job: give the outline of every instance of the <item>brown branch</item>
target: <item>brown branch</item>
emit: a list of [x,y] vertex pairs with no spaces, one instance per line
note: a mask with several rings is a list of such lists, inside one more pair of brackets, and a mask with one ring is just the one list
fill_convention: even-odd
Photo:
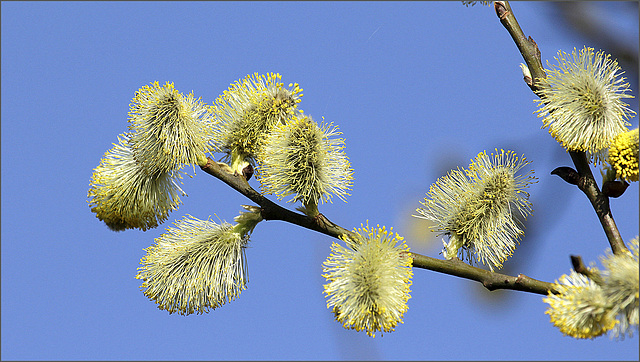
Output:
[[[205,172],[219,179],[260,206],[262,217],[266,220],[279,220],[291,223],[339,239],[343,235],[358,237],[355,233],[344,228],[328,220],[323,214],[313,217],[291,211],[276,204],[252,188],[248,183],[245,177],[236,173],[231,173],[227,168],[208,157],[208,163],[200,168]],[[557,293],[553,284],[536,280],[521,274],[516,277],[497,273],[471,266],[455,258],[451,260],[443,260],[429,257],[415,253],[411,253],[413,260],[413,267],[435,271],[477,281],[483,284],[488,290],[507,289],[522,291],[546,295],[550,292]]]
[[532,81],[529,85],[532,90],[535,94],[538,89],[535,79],[546,78],[541,61],[541,53],[535,41],[529,36],[528,38],[525,36],[512,11],[508,1],[494,1],[494,8],[501,22],[511,36],[531,73]]
[[[580,190],[584,192],[590,201],[601,223],[613,251],[616,254],[627,249],[621,237],[610,210],[608,197],[600,191],[590,169],[585,152],[569,152],[578,173],[578,179],[576,184]],[[533,92],[539,96],[536,84],[537,79],[547,78],[541,63],[541,55],[538,47],[531,37],[526,38],[515,17],[508,1],[495,1],[494,6],[496,13],[504,27],[509,33],[513,39],[527,65],[534,81],[529,85]],[[565,179],[566,174],[553,173],[560,170],[556,169],[551,174],[557,174]],[[573,177],[569,183],[573,183]]]
[[465,263],[457,258],[449,260],[444,260],[432,258],[411,252],[413,259],[413,266],[460,277],[477,281],[481,283],[485,288],[491,291],[499,289],[508,289],[540,294],[546,295],[550,292],[554,293],[558,293],[553,283],[543,282],[520,274],[516,277],[498,273],[475,267]]
[[573,267],[576,272],[584,275],[593,281],[597,284],[601,286],[605,283],[604,282],[600,273],[595,270],[591,270],[587,268],[580,256],[571,255],[571,260]]
[[609,198],[600,191],[591,171],[585,152],[570,152],[569,153],[576,167],[579,176],[577,186],[588,197],[604,230],[613,252],[615,254],[628,250],[621,236],[613,218],[610,208],[609,202]]
[[339,239],[341,235],[348,235],[354,237],[354,233],[339,226],[328,220],[324,215],[320,214],[313,218],[303,214],[297,213],[282,207],[276,204],[251,187],[244,176],[234,173],[229,172],[230,168],[222,166],[211,158],[208,158],[208,163],[200,168],[205,172],[221,180],[229,186],[254,202],[260,206],[263,219],[268,220],[279,220],[284,221],[334,237]]

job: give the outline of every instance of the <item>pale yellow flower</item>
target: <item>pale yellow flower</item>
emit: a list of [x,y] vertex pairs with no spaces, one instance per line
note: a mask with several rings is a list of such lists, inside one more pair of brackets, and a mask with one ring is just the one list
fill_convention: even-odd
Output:
[[[147,254],[141,259],[141,266],[136,278],[144,280],[141,286],[145,295],[158,304],[158,308],[167,310],[170,314],[176,312],[183,315],[205,313],[237,298],[246,287],[248,280],[245,252],[252,226],[238,224],[234,226],[228,223],[218,224],[210,220],[199,220],[191,216],[187,216],[175,223],[175,227],[168,228],[166,233],[157,238],[155,245],[146,249]],[[260,222],[253,217],[253,222]]]
[[602,289],[605,296],[612,306],[612,312],[618,316],[619,322],[613,330],[613,337],[619,337],[627,334],[631,336],[633,328],[637,331],[639,323],[639,302],[640,298],[639,283],[639,266],[638,237],[636,236],[631,242],[629,246],[630,251],[617,254],[613,254],[609,251],[606,256],[600,258],[604,268],[602,273],[603,277],[603,282]]
[[531,212],[531,205],[528,199],[529,195],[525,190],[531,183],[536,182],[532,171],[517,175],[519,170],[530,163],[523,157],[517,157],[513,151],[497,151],[489,156],[484,152],[480,153],[470,165],[468,170],[453,170],[433,184],[422,204],[425,207],[416,209],[419,215],[413,215],[435,222],[431,230],[450,237],[449,243],[444,243],[444,257],[450,259],[459,255],[462,259],[466,258],[471,262],[479,261],[493,269],[502,267],[503,262],[512,254],[516,247],[516,243],[523,234],[520,223],[515,217],[517,213],[525,219]]
[[551,135],[568,151],[585,151],[597,163],[603,159],[604,153],[609,146],[612,139],[619,134],[626,131],[630,124],[626,121],[635,114],[622,99],[631,98],[629,84],[624,82],[625,78],[620,76],[622,72],[616,60],[611,60],[610,56],[601,51],[595,53],[593,48],[584,47],[579,53],[575,50],[570,54],[559,51],[557,59],[559,65],[546,70],[547,78],[537,80],[540,90],[541,98],[535,100],[539,104],[538,116],[543,118],[543,127],[548,128]]
[[260,156],[261,160],[258,175],[265,193],[274,193],[281,199],[290,195],[294,195],[290,202],[301,201],[310,216],[314,216],[318,213],[317,208],[318,202],[331,201],[332,195],[336,195],[344,201],[352,184],[352,178],[353,171],[344,152],[344,139],[333,137],[341,134],[333,124],[323,124],[319,126],[311,117],[300,114],[286,123],[274,127]]
[[176,182],[180,175],[172,172],[149,172],[147,168],[135,160],[130,145],[130,138],[126,134],[118,137],[119,143],[106,153],[99,166],[94,169],[88,193],[89,203],[98,218],[106,223],[109,228],[116,231],[132,228],[138,228],[144,230],[157,227],[159,223],[166,220],[169,212],[177,208],[180,203],[179,194],[185,195]]
[[572,270],[569,276],[564,275],[554,284],[559,294],[550,293],[543,301],[549,304],[546,314],[550,315],[551,322],[564,334],[576,338],[593,338],[604,334],[615,326],[617,322],[614,314],[611,310],[610,304],[601,287],[587,277]]
[[281,80],[280,74],[269,73],[262,76],[255,73],[233,83],[227,91],[217,98],[213,107],[213,112],[217,122],[213,130],[213,145],[216,152],[224,152],[229,159],[232,169],[240,173],[248,163],[254,163],[255,159],[271,130],[278,123],[283,124],[298,112],[297,107],[302,95],[302,90],[297,83],[289,85],[290,89],[285,88]]
[[638,236],[630,241],[629,249],[617,254],[608,253],[600,259],[604,267],[604,271],[600,271],[595,268],[590,268],[593,280],[586,276],[573,271],[569,276],[564,275],[554,285],[559,294],[550,293],[543,301],[551,305],[545,313],[551,315],[551,321],[563,334],[577,338],[593,338],[611,331],[611,337],[622,338],[626,335],[633,336],[633,330],[637,331],[639,322],[639,263]]
[[328,308],[332,308],[336,319],[347,329],[363,330],[370,336],[375,337],[376,332],[392,332],[398,323],[402,323],[402,316],[407,309],[412,275],[412,259],[403,238],[383,228],[378,227],[370,229],[368,225],[353,231],[360,235],[356,240],[345,236],[346,247],[336,243],[331,246],[332,253],[323,264],[324,277],[329,281],[324,287],[328,298],[327,303]]
[[158,82],[153,82],[151,86],[145,85],[137,91],[130,104],[129,121],[129,127],[132,132],[131,143],[136,160],[144,164],[149,172],[167,172],[179,170],[183,165],[201,165],[206,164],[205,152],[209,151],[212,146],[209,145],[213,123],[210,113],[210,107],[202,103],[200,99],[195,99],[192,93],[185,96],[174,88],[174,84],[167,82],[164,86],[160,86]]

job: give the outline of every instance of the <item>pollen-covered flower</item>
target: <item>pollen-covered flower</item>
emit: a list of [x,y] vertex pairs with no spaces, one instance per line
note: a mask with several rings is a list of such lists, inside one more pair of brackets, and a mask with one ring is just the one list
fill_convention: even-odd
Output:
[[317,207],[319,200],[323,202],[331,200],[332,195],[336,195],[344,201],[352,184],[353,176],[353,171],[344,152],[344,138],[333,138],[341,134],[333,124],[323,124],[319,126],[311,117],[300,114],[285,124],[277,125],[272,132],[261,154],[261,161],[258,176],[266,193],[274,193],[281,199],[290,195],[294,195],[291,202],[301,201],[310,217],[318,214]]
[[170,314],[176,312],[182,315],[205,313],[237,298],[244,289],[248,279],[244,250],[249,240],[249,235],[245,226],[234,226],[228,223],[217,224],[210,220],[200,220],[187,215],[184,219],[175,222],[175,228],[168,228],[166,233],[157,238],[155,244],[146,249],[147,254],[141,259],[141,266],[136,278],[144,280],[141,288],[146,296],[157,303],[159,309],[167,310]]
[[628,181],[639,181],[639,163],[638,159],[639,155],[639,132],[637,128],[630,131],[621,133],[612,140],[609,150],[608,162],[615,171],[617,178]]
[[192,93],[185,96],[174,88],[174,84],[168,82],[162,87],[157,81],[150,85],[146,85],[137,91],[130,104],[129,119],[132,136],[131,144],[134,150],[134,155],[137,160],[145,165],[150,172],[166,172],[178,170],[185,164],[196,165],[206,164],[205,152],[209,151],[210,136],[212,125],[212,120],[210,116],[210,108],[199,99],[195,99]]
[[149,173],[145,167],[135,160],[130,144],[130,138],[126,134],[118,137],[119,143],[106,153],[98,167],[94,169],[88,193],[89,203],[98,218],[106,223],[109,228],[115,231],[119,231],[130,228],[138,228],[144,230],[157,227],[159,223],[165,221],[169,212],[177,208],[180,202],[178,193],[185,195],[175,181],[181,176],[172,172],[161,172]]
[[538,116],[543,118],[543,128],[548,128],[551,135],[568,151],[585,151],[598,162],[602,160],[604,154],[612,139],[620,133],[626,131],[629,125],[627,121],[634,113],[622,99],[631,98],[629,86],[621,76],[622,72],[617,62],[601,51],[594,53],[594,49],[585,47],[577,53],[575,48],[571,55],[559,50],[557,59],[559,65],[546,70],[547,78],[539,80],[541,98],[535,101],[539,103]]
[[549,304],[546,314],[550,315],[551,322],[564,334],[576,338],[593,338],[601,335],[612,329],[617,323],[615,317],[610,308],[610,304],[600,286],[587,277],[572,270],[569,276],[564,275],[554,284],[559,294],[550,293],[543,301]]
[[231,161],[231,168],[240,173],[249,161],[253,163],[265,140],[274,125],[279,123],[283,124],[296,113],[302,90],[297,83],[289,85],[290,89],[285,88],[280,81],[280,74],[269,73],[261,76],[256,73],[235,82],[230,88],[217,98],[213,107],[213,112],[218,121],[213,130],[213,145],[216,152],[224,152]]
[[324,276],[329,282],[323,287],[328,298],[327,303],[328,308],[332,308],[336,319],[347,329],[363,330],[370,336],[375,337],[376,332],[391,332],[401,320],[407,309],[412,275],[412,259],[403,238],[381,227],[371,229],[367,226],[353,231],[359,234],[359,238],[353,239],[345,237],[346,247],[336,243],[331,246],[332,253],[323,264]]
[[433,184],[422,203],[425,207],[415,210],[421,215],[413,215],[435,222],[431,230],[451,237],[448,244],[444,242],[444,258],[449,259],[459,255],[463,260],[465,254],[470,262],[479,261],[493,269],[502,267],[502,263],[512,254],[516,247],[516,243],[524,233],[521,228],[520,221],[515,218],[517,212],[525,219],[531,212],[531,205],[528,200],[529,194],[524,190],[536,180],[531,171],[523,174],[515,175],[519,170],[530,163],[526,158],[516,156],[513,151],[497,151],[489,156],[484,152],[480,153],[470,165],[468,170],[453,170]]
[[618,337],[625,334],[632,335],[632,327],[638,330],[639,318],[639,266],[638,237],[631,240],[630,247],[630,251],[617,254],[608,253],[605,257],[601,257],[602,264],[605,268],[602,273],[603,279],[602,289],[605,296],[612,306],[612,311],[618,318],[619,322],[613,330],[614,337]]

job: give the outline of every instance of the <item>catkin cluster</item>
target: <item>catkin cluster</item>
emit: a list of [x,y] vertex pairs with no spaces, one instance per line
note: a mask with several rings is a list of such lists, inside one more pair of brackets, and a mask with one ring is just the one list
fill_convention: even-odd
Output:
[[[345,152],[345,142],[334,123],[317,122],[299,108],[303,91],[296,82],[285,87],[278,73],[254,74],[234,82],[210,105],[176,90],[172,83],[145,85],[136,92],[129,107],[128,131],[118,136],[118,142],[104,156],[92,174],[88,193],[90,210],[113,231],[156,228],[181,202],[179,196],[186,196],[178,184],[184,166],[205,167],[212,161],[206,155],[219,156],[222,170],[250,179],[254,169],[263,194],[275,194],[278,199],[300,204],[299,210],[316,222],[321,217],[319,206],[336,196],[345,202],[353,183],[353,171]],[[445,259],[461,258],[500,270],[524,234],[523,220],[533,212],[527,190],[536,180],[532,170],[520,171],[531,163],[513,151],[497,150],[493,153],[480,152],[467,168],[453,170],[432,184],[415,216],[432,221],[431,230],[447,237],[442,254]],[[638,129],[627,131],[628,120],[634,114],[622,100],[631,97],[617,62],[601,52],[586,47],[579,52],[557,54],[559,65],[550,68],[545,79],[536,80],[540,95],[538,116],[543,118],[543,127],[570,152],[585,152],[596,164],[604,162],[608,177],[626,181],[638,181]],[[189,215],[173,224],[145,250],[136,278],[142,280],[141,291],[163,310],[184,315],[208,312],[237,298],[249,282],[245,250],[255,226],[263,220],[261,207],[242,205],[245,210],[230,223],[201,220]],[[340,236],[342,243],[334,243],[323,267],[327,305],[344,328],[364,331],[370,336],[395,330],[409,306],[413,258],[403,238],[384,227],[369,228],[368,224]],[[631,335],[638,326],[638,237],[631,241],[631,252],[602,257],[603,272],[593,268],[585,275],[574,272],[557,280],[555,292],[545,298],[552,323],[564,334],[577,338],[591,338],[612,331],[615,336]],[[521,65],[525,77],[531,77],[526,66]]]
[[[173,83],[145,85],[136,92],[129,108],[129,130],[118,137],[119,143],[107,152],[93,173],[88,194],[91,211],[112,230],[136,228],[143,230],[154,228],[167,219],[169,213],[177,208],[184,193],[178,184],[183,166],[206,166],[209,161],[206,154],[221,154],[221,159],[230,163],[225,170],[247,176],[244,169],[249,165],[256,165],[263,194],[275,193],[279,199],[291,195],[290,202],[301,202],[301,209],[309,216],[318,216],[318,203],[329,201],[334,195],[345,201],[352,183],[352,170],[344,151],[345,142],[334,124],[318,124],[298,108],[302,90],[296,82],[285,88],[278,73],[262,75],[255,73],[235,82],[209,106],[189,94],[185,96],[174,88]],[[176,222],[147,249],[136,277],[143,281],[141,290],[162,309],[181,314],[204,313],[237,298],[248,281],[245,250],[254,227],[262,220],[260,207],[244,206],[246,210],[234,219],[235,224],[202,220],[189,216]]]
[[130,104],[129,119],[129,130],[118,137],[119,143],[107,152],[93,173],[88,193],[90,209],[110,228],[117,231],[133,228],[145,230],[156,227],[167,219],[168,213],[177,208],[180,202],[178,194],[185,195],[177,183],[181,177],[180,170],[184,165],[194,165],[206,162],[205,153],[208,149],[207,143],[212,124],[209,108],[191,94],[185,96],[175,89],[173,83],[168,82],[162,87],[157,81],[150,85],[146,85],[136,92]]

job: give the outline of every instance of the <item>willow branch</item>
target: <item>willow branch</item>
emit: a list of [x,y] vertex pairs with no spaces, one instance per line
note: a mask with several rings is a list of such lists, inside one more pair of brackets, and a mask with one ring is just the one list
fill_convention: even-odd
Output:
[[506,289],[522,291],[539,294],[546,295],[550,292],[554,293],[558,293],[554,286],[554,284],[537,280],[521,274],[515,277],[490,271],[475,267],[465,263],[457,258],[449,260],[443,260],[429,257],[414,253],[411,253],[413,258],[413,267],[417,267],[472,280],[479,282],[487,289],[491,291],[499,289]]
[[604,282],[602,277],[598,271],[587,268],[580,256],[571,255],[571,262],[575,271],[580,274],[584,275],[593,281],[598,285],[603,286]]
[[[599,219],[614,253],[618,253],[627,249],[622,239],[611,213],[608,197],[600,191],[591,171],[584,152],[577,152],[569,151],[570,155],[578,173],[578,180],[576,184],[581,191],[583,191],[591,203]],[[512,11],[508,1],[495,1],[494,4],[495,11],[501,22],[513,39],[528,67],[532,77],[527,83],[535,94],[539,96],[536,80],[546,78],[546,74],[542,66],[541,59],[541,55],[537,45],[530,36],[527,38],[518,23]]]
[[323,214],[313,217],[291,211],[273,202],[251,187],[244,176],[236,173],[232,173],[211,158],[208,158],[208,163],[200,168],[205,172],[221,180],[229,186],[254,202],[261,207],[261,215],[264,220],[279,220],[284,221],[340,239],[341,235],[355,237],[356,234],[343,228],[327,219]]
[[604,230],[614,255],[627,250],[627,249],[612,216],[609,203],[609,198],[600,191],[591,171],[585,152],[569,152],[570,155],[576,167],[579,176],[577,185],[579,189],[585,193],[592,205]]
[[518,23],[508,1],[494,1],[494,8],[501,22],[513,39],[525,62],[531,73],[532,79],[529,85],[532,90],[537,93],[538,88],[536,84],[536,79],[546,78],[541,61],[541,53],[535,41],[530,36],[527,38]]
[[[261,207],[261,215],[266,220],[279,220],[287,222],[339,239],[343,235],[357,237],[355,233],[344,228],[328,220],[323,214],[313,217],[291,211],[271,201],[250,186],[244,176],[236,173],[232,173],[226,168],[209,157],[207,164],[200,168],[205,172],[219,179],[232,188],[257,204]],[[521,274],[516,277],[492,272],[469,265],[456,258],[449,260],[438,259],[411,252],[413,260],[413,267],[425,269],[456,276],[480,282],[487,290],[508,289],[546,295],[550,292],[557,293],[553,284],[536,280]]]

